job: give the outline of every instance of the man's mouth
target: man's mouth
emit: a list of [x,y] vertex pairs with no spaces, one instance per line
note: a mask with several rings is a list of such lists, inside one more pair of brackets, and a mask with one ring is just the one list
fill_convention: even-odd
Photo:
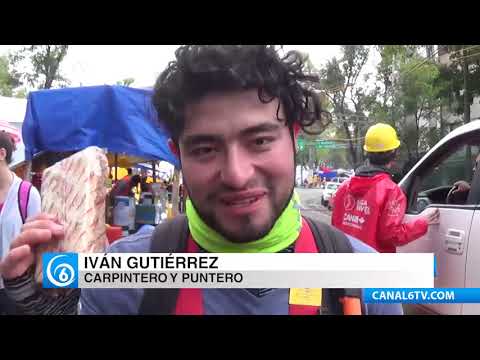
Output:
[[253,203],[257,201],[258,201],[259,197],[253,197],[255,198],[243,199],[245,200],[232,201],[228,201],[224,202],[226,205],[236,207],[245,206]]
[[266,195],[266,191],[246,191],[241,193],[225,195],[220,197],[220,201],[225,205],[231,207],[243,207],[248,206],[257,202]]

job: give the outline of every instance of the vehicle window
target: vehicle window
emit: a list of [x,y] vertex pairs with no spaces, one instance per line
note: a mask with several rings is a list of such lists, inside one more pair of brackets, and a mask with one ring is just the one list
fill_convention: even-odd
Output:
[[420,191],[424,191],[443,186],[452,186],[457,181],[464,180],[470,183],[473,175],[473,170],[475,159],[479,151],[477,146],[464,145],[448,156],[448,157],[428,171],[426,175],[423,177],[420,188]]
[[446,157],[425,172],[420,181],[417,198],[414,202],[417,212],[421,211],[427,206],[431,204],[464,204],[468,196],[468,191],[452,193],[451,190],[455,183],[461,180],[466,181],[469,185],[472,181],[475,164],[475,160],[479,153],[479,146],[463,145],[457,148]]

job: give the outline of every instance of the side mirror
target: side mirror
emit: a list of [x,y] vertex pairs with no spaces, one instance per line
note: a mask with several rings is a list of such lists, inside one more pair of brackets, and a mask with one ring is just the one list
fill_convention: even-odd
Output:
[[429,199],[428,198],[424,198],[421,197],[417,198],[416,207],[415,211],[416,210],[419,213],[423,211],[430,203]]

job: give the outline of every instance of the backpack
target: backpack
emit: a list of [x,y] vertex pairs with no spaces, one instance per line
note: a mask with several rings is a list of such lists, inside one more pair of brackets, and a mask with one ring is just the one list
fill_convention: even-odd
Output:
[[[186,252],[187,246],[187,242],[189,235],[188,222],[185,215],[180,215],[168,221],[159,224],[156,228],[153,234],[150,252],[155,253],[169,253]],[[312,231],[318,249],[323,253],[352,253],[353,249],[347,237],[342,233],[336,229],[326,224],[313,220],[309,217],[303,216]],[[139,315],[166,315],[173,314],[177,301],[180,289],[176,288],[145,288],[143,298],[139,310]],[[332,315],[339,314],[343,314],[343,308],[340,299],[345,296],[361,298],[361,289],[322,289],[322,305],[319,313]]]
[[31,183],[22,180],[19,186],[18,195],[17,197],[18,201],[18,206],[22,221],[22,224],[25,224],[27,217],[28,201],[29,203],[30,192],[32,185]]

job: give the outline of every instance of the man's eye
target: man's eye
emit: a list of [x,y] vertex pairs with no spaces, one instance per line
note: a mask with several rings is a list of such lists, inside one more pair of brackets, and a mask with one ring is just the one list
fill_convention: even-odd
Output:
[[254,140],[255,145],[260,146],[264,146],[270,144],[273,140],[272,138],[262,137]]
[[200,147],[202,148],[197,148],[193,150],[192,149],[192,154],[196,156],[208,155],[214,151],[214,148],[212,147]]

